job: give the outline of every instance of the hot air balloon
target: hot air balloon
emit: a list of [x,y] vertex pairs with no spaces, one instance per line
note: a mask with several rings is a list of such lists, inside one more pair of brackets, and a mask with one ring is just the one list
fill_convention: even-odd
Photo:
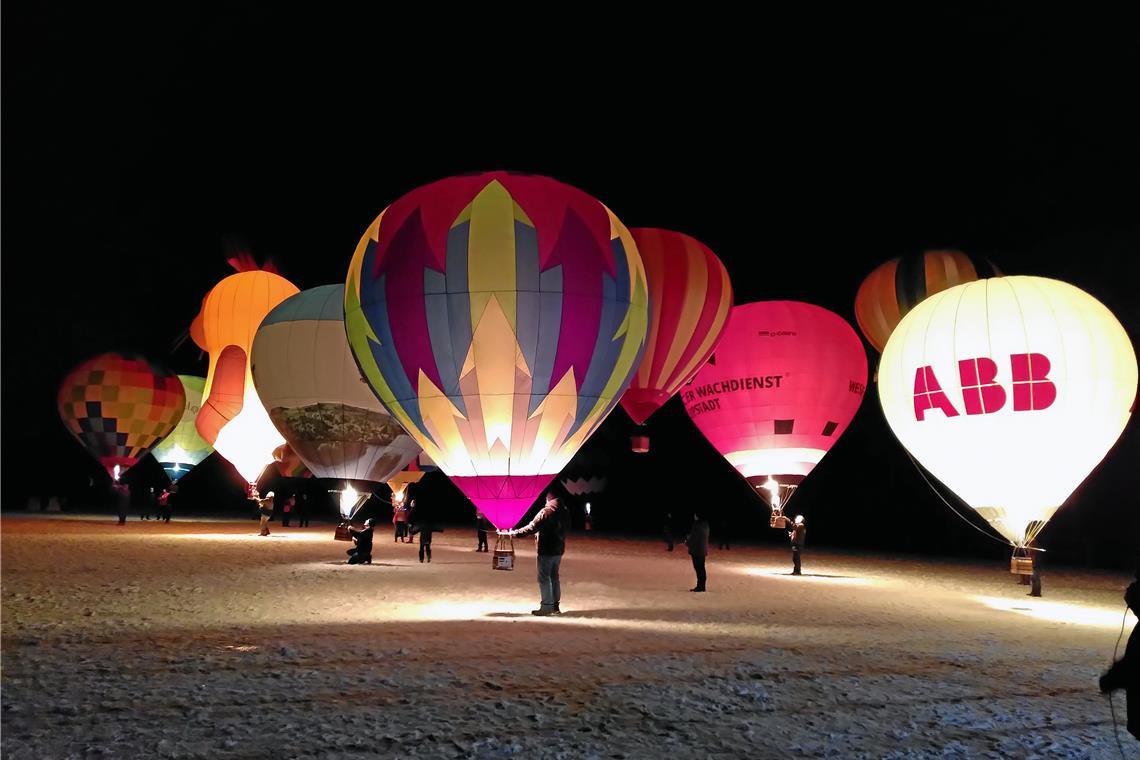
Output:
[[116,480],[174,430],[184,411],[186,399],[182,384],[173,372],[137,354],[112,352],[98,355],[81,363],[63,379],[57,397],[57,406],[61,419],[69,431],[107,470],[112,479]]
[[200,347],[209,353],[209,368],[204,392],[205,400],[196,420],[197,430],[238,472],[252,487],[266,466],[273,461],[273,450],[284,442],[259,399],[252,379],[249,355],[256,331],[264,317],[278,304],[299,291],[294,285],[276,273],[249,268],[249,261],[236,264],[244,269],[221,280],[204,298],[201,312],[191,326],[190,335]]
[[283,477],[294,478],[303,478],[312,477],[312,472],[305,463],[287,442],[273,449],[272,456],[279,472]]
[[265,317],[253,343],[253,376],[258,394],[276,428],[316,477],[384,482],[397,473],[418,455],[420,448],[383,407],[362,378],[348,345],[344,328],[344,285],[329,285],[302,291],[282,302]]
[[161,441],[151,452],[155,459],[160,463],[172,482],[176,482],[209,455],[214,450],[197,432],[195,421],[200,408],[205,382],[204,378],[187,375],[179,375],[186,399],[185,410],[173,432]]
[[793,493],[846,429],[862,402],[867,380],[867,364],[864,346],[850,325],[838,315],[819,306],[794,301],[767,301],[735,306],[716,353],[681,394],[687,413],[711,444],[748,480],[773,510],[773,527],[783,527],[782,511]]
[[969,256],[957,250],[932,250],[919,254],[893,259],[880,265],[867,276],[859,287],[855,301],[856,319],[863,334],[880,354],[889,337],[902,318],[921,301],[934,294],[956,285],[1001,273],[986,259]]
[[899,324],[884,349],[879,372],[879,397],[888,423],[900,442],[922,465],[973,508],[1017,549],[1024,549],[1115,443],[1129,419],[1137,391],[1137,358],[1125,330],[1109,310],[1090,295],[1070,284],[1042,277],[1014,276],[981,280],[948,289],[916,306]]
[[[732,304],[732,289],[727,270],[709,248],[693,238],[681,233],[649,228],[632,228],[631,232],[644,263],[649,289],[651,319],[645,352],[638,370],[621,400],[622,407],[639,426],[692,378],[713,352],[725,327]],[[648,451],[648,437],[641,433],[634,440],[635,451]]]
[[582,192],[548,178],[499,172],[445,179],[418,189],[397,200],[373,222],[358,245],[347,277],[345,306],[346,329],[356,361],[381,402],[450,478],[498,528],[511,528],[616,404],[640,360],[647,332],[648,310],[645,273],[631,234],[604,205]]

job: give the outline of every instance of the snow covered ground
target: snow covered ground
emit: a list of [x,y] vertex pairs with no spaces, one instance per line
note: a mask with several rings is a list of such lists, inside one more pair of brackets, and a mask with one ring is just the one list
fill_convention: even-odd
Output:
[[[1125,576],[1048,569],[1043,600],[1029,599],[1002,566],[806,552],[804,577],[790,577],[786,551],[738,547],[709,557],[709,593],[692,595],[693,573],[683,546],[669,555],[661,544],[573,535],[563,567],[563,616],[538,620],[528,613],[537,603],[532,543],[520,540],[516,572],[492,572],[488,554],[475,554],[473,531],[450,529],[436,536],[434,562],[420,565],[413,547],[379,536],[373,566],[338,565],[346,548],[327,525],[306,529],[274,527],[272,537],[259,538],[254,521],[152,522],[5,516],[2,522],[2,753],[5,758],[97,757],[552,757],[1119,758],[1108,701],[1095,690],[1121,629]],[[1125,756],[1140,757],[1140,745],[1121,728]],[[1116,699],[1117,718],[1123,721],[1123,695]]]

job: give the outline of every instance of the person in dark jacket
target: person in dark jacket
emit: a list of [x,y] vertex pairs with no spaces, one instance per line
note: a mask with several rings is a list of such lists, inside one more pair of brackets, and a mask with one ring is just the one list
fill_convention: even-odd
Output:
[[146,520],[150,520],[153,514],[156,519],[159,517],[157,496],[153,485],[143,494],[142,503],[142,507],[140,519]]
[[115,482],[112,489],[118,514],[118,525],[126,524],[127,516],[131,499],[131,493],[128,485],[121,482]]
[[686,541],[696,575],[696,586],[689,591],[696,592],[706,592],[706,574],[705,563],[708,550],[709,530],[709,522],[702,516],[694,513],[692,526],[688,535]]
[[561,614],[560,605],[560,566],[565,550],[565,542],[568,519],[568,513],[553,493],[547,493],[544,507],[529,524],[520,529],[507,531],[505,534],[513,537],[536,534],[537,560],[537,575],[540,594],[540,609],[531,611],[533,615],[542,616]]
[[[1127,731],[1140,740],[1140,625],[1136,625],[1132,631],[1128,640],[1123,658],[1115,662],[1099,679],[1100,692],[1108,694],[1119,689],[1125,690],[1127,703]],[[1127,605],[1135,614],[1140,615],[1140,569],[1136,574],[1136,580],[1125,590],[1124,599]]]
[[801,575],[801,555],[806,537],[806,526],[802,515],[797,515],[788,534],[791,544],[793,564],[793,575]]
[[307,493],[302,493],[297,497],[296,506],[298,523],[298,527],[309,527],[310,523],[309,516],[309,505]]
[[363,528],[359,530],[350,527],[349,531],[355,545],[353,549],[347,551],[348,557],[347,564],[371,564],[372,558],[374,519],[370,518],[364,522]]
[[417,506],[416,500],[411,500],[409,521],[411,525],[409,540],[414,540],[414,536],[418,533],[420,538],[419,545],[419,560],[422,564],[426,559],[430,564],[432,555],[431,548],[433,533],[437,530],[427,509],[423,506]]
[[481,512],[477,512],[476,518],[477,526],[477,552],[488,552],[488,531],[493,527],[487,519]]

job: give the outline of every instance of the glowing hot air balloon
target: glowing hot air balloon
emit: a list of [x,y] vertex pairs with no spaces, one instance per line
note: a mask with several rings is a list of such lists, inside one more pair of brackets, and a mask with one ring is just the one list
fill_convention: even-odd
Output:
[[209,455],[214,449],[198,434],[195,423],[197,415],[200,409],[205,382],[204,378],[186,375],[179,375],[186,398],[185,411],[173,432],[165,438],[151,452],[153,457],[160,463],[172,482],[176,482]]
[[838,315],[814,304],[788,301],[768,301],[735,306],[715,355],[681,393],[687,413],[712,445],[748,480],[779,517],[790,496],[843,433],[862,402],[867,379],[867,362],[863,345],[850,325]]
[[511,528],[613,408],[637,367],[646,337],[648,310],[644,269],[629,231],[604,205],[586,194],[548,178],[499,172],[443,180],[415,190],[394,203],[375,220],[359,243],[348,274],[345,304],[346,330],[358,365],[382,403],[452,480],[498,528]]
[[137,354],[125,353],[105,353],[84,361],[65,376],[58,393],[57,406],[61,419],[69,431],[106,469],[115,481],[173,430],[182,416],[186,400],[182,384],[173,372]]
[[[732,288],[726,269],[713,252],[697,240],[681,233],[649,228],[630,229],[645,266],[651,305],[651,319],[646,349],[637,372],[621,399],[622,406],[633,420],[640,425],[692,378],[713,352],[727,323],[732,301]],[[647,450],[647,441],[637,451]]]
[[209,368],[204,393],[205,399],[196,421],[197,431],[252,486],[266,466],[273,461],[273,450],[284,442],[258,397],[252,378],[249,357],[255,334],[263,318],[278,304],[299,291],[294,285],[276,273],[264,270],[246,269],[221,280],[205,297],[201,311],[191,328],[191,336],[200,347],[209,353]]
[[987,520],[995,530],[1020,549],[1028,544],[1113,445],[1129,420],[1137,389],[1137,358],[1125,330],[1108,309],[1090,295],[1067,283],[1045,278],[1016,276],[986,279],[945,290],[915,307],[899,324],[884,349],[879,372],[879,395],[886,419],[902,444],[919,462]]
[[384,482],[416,458],[421,449],[387,412],[364,381],[349,348],[344,329],[344,285],[329,285],[303,291],[283,301],[265,317],[253,343],[253,375],[259,397],[277,428],[316,477]]
[[856,319],[863,334],[880,354],[889,337],[902,318],[923,299],[956,285],[1000,274],[990,262],[953,250],[931,250],[920,254],[893,259],[884,263],[871,272],[860,285],[855,302]]

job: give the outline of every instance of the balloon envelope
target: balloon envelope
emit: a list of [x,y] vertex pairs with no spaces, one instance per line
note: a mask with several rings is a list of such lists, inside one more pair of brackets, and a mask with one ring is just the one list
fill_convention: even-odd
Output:
[[266,465],[273,461],[273,450],[284,442],[259,399],[253,382],[249,357],[255,334],[265,316],[280,302],[299,291],[296,286],[277,274],[262,270],[252,270],[230,275],[217,284],[205,297],[201,312],[195,321],[192,335],[202,348],[209,352],[209,368],[204,392],[205,400],[196,420],[196,427],[202,437],[250,483],[255,482]]
[[154,448],[151,453],[174,483],[202,461],[213,451],[213,447],[198,435],[195,423],[202,401],[205,378],[187,375],[179,375],[186,399],[185,409],[175,429]]
[[384,482],[412,461],[421,449],[381,405],[364,380],[350,351],[344,328],[344,285],[328,285],[299,292],[281,303],[267,315],[257,333],[253,347],[253,375],[258,394],[278,430],[316,477]]
[[137,354],[112,352],[99,355],[85,361],[69,372],[62,382],[57,397],[57,406],[61,419],[69,431],[106,469],[113,479],[116,466],[121,475],[174,430],[185,408],[185,395],[182,384],[173,372]]
[[763,487],[772,476],[781,486],[795,486],[806,477],[846,429],[863,399],[867,377],[867,362],[863,345],[849,324],[835,313],[811,304],[789,301],[765,301],[733,307],[728,326],[713,357],[681,393],[687,413],[712,445],[747,479],[773,507],[781,507]]
[[1137,366],[1134,349],[1119,321],[1096,299],[1068,283],[1037,277],[998,277],[957,286],[923,301],[902,320],[885,347],[879,371],[879,396],[887,421],[904,447],[926,468],[991,523],[994,528],[1016,546],[1026,545],[1111,448],[1127,423],[1136,396]]
[[273,458],[277,465],[277,469],[283,477],[300,478],[312,477],[313,473],[287,442],[274,449]]
[[732,289],[727,270],[709,248],[688,235],[661,229],[633,228],[631,232],[645,267],[649,290],[651,319],[645,352],[638,369],[620,402],[634,422],[641,424],[692,378],[713,352],[726,325],[732,302]]
[[860,285],[855,302],[856,319],[862,332],[869,342],[881,353],[889,337],[902,318],[921,301],[934,294],[956,285],[1000,274],[990,262],[955,250],[931,250],[920,254],[896,258],[882,264],[870,273]]
[[345,304],[346,328],[355,359],[378,398],[432,459],[498,528],[512,527],[614,406],[636,369],[644,346],[648,321],[645,273],[630,233],[604,205],[580,191],[547,178],[498,172],[443,180],[414,191],[395,202],[376,219],[358,244],[348,275]]

